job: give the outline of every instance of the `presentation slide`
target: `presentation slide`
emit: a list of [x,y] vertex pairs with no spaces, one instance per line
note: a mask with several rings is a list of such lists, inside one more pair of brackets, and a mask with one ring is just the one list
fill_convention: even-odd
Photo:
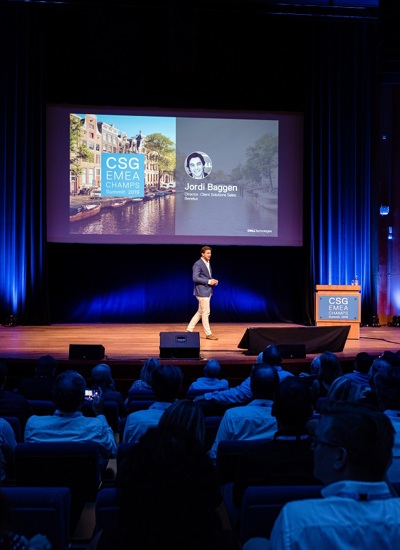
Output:
[[49,242],[158,244],[203,244],[281,246],[302,246],[303,202],[303,117],[301,113],[236,113],[232,112],[145,110],[58,105],[47,105],[47,213]]

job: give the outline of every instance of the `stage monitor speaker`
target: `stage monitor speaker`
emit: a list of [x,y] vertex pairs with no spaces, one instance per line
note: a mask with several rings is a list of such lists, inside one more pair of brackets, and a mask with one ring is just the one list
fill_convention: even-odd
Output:
[[84,360],[88,359],[97,360],[103,359],[105,356],[105,350],[104,346],[95,344],[69,344],[69,360]]
[[160,332],[160,358],[169,359],[183,359],[181,358],[199,359],[200,347],[199,332]]
[[306,358],[306,349],[305,344],[281,344],[277,346],[281,354],[282,359],[295,358]]

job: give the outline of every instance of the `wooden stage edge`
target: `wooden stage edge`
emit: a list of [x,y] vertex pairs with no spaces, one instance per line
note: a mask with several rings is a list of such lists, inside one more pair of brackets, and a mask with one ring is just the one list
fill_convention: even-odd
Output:
[[[5,361],[8,367],[8,387],[16,387],[22,378],[33,374],[35,360],[42,355],[51,354],[58,360],[58,370],[76,369],[89,379],[91,370],[96,363],[105,362],[111,366],[114,378],[120,391],[127,392],[132,381],[139,377],[141,367],[148,357],[160,357],[160,332],[184,332],[186,325],[180,324],[57,324],[47,326],[28,326],[0,327],[0,360]],[[188,387],[191,381],[202,375],[205,362],[213,357],[220,362],[222,368],[221,377],[228,379],[233,387],[249,375],[252,366],[256,361],[256,356],[246,354],[247,349],[237,348],[247,330],[260,328],[267,329],[303,327],[303,325],[284,323],[212,323],[213,332],[219,339],[215,341],[206,339],[200,324],[196,327],[200,337],[200,348],[199,357],[178,359],[173,358],[161,359],[161,362],[180,365],[184,373],[184,386]],[[345,372],[351,371],[356,354],[361,351],[365,351],[377,357],[385,350],[396,351],[400,349],[400,328],[385,326],[380,327],[361,327],[359,340],[347,339],[342,352],[337,352]],[[104,346],[104,359],[69,359],[69,344]],[[299,359],[284,359],[283,367],[293,373],[308,372],[309,365],[318,352]]]
[[[160,357],[160,332],[185,332],[185,324],[100,324],[60,324],[41,326],[28,326],[0,327],[0,358],[4,360],[15,359],[31,361],[45,354],[51,354],[59,361],[69,361],[69,344],[90,345],[102,345],[105,349],[105,361],[120,362],[142,362],[149,357]],[[237,347],[248,328],[289,328],[304,326],[287,323],[212,323],[212,329],[218,340],[207,340],[199,324],[197,328],[200,338],[200,361],[205,361],[211,358],[215,358],[222,362],[254,363],[255,355],[246,355],[246,350]],[[400,349],[400,328],[387,326],[380,327],[360,327],[360,339],[347,339],[343,351],[336,353],[342,359],[352,359],[359,351],[365,351],[377,356],[386,350],[396,351]],[[303,361],[310,362],[316,354],[308,354]]]

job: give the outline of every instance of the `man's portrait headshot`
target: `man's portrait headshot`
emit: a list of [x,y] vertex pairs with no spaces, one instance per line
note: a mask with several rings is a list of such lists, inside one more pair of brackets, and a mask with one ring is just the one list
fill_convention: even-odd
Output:
[[202,179],[208,176],[211,170],[211,162],[210,158],[206,154],[199,152],[194,152],[187,156],[185,163],[185,169],[188,175],[194,179]]

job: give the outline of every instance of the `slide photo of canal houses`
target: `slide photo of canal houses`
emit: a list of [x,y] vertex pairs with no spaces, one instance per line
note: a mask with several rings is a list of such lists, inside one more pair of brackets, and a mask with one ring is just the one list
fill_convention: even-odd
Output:
[[70,184],[69,229],[70,234],[104,235],[175,235],[176,154],[176,117],[170,117],[97,114],[82,114],[70,113]]

